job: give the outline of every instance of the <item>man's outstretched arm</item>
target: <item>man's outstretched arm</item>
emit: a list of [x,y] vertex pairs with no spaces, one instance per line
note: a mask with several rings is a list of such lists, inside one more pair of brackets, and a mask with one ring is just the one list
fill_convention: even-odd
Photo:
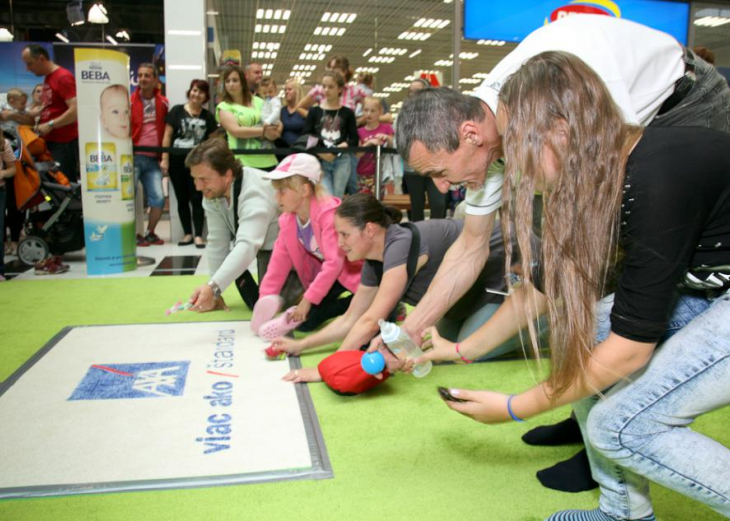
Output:
[[461,234],[448,250],[428,290],[415,309],[408,314],[403,326],[410,336],[420,344],[422,331],[435,324],[472,286],[483,269],[489,256],[490,239],[495,220],[496,211],[485,215],[466,215],[464,227]]

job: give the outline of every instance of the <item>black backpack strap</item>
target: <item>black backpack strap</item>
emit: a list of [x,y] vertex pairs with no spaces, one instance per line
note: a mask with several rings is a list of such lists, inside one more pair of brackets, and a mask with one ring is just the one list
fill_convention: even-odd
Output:
[[[412,223],[409,222],[405,223],[400,223],[400,226],[407,228],[411,231],[412,237],[406,264],[407,276],[407,282],[405,290],[410,286],[416,273],[420,248],[420,234],[418,228]],[[372,267],[378,280],[378,285],[382,284],[383,270],[383,262],[368,260]]]
[[239,222],[238,209],[238,203],[240,195],[242,189],[243,173],[242,175],[234,180],[233,206],[234,214],[234,230],[232,236],[234,239],[237,232]]

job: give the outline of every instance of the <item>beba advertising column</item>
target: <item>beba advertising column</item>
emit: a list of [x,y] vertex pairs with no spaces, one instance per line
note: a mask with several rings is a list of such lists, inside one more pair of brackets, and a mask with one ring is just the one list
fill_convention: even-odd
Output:
[[77,90],[78,119],[81,175],[87,267],[88,275],[103,275],[136,270],[135,207],[135,181],[133,161],[133,147],[130,134],[129,55],[112,50],[83,48],[75,50],[75,70]]

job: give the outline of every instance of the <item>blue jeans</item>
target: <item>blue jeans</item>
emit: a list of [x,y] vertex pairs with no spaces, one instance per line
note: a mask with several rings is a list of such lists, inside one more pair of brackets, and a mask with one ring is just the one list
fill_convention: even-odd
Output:
[[[443,316],[436,325],[439,335],[452,342],[462,342],[488,321],[501,305],[497,303],[487,303],[463,320],[457,320]],[[524,332],[504,342],[477,360],[484,361],[494,359],[512,352],[523,353],[523,342],[529,353],[531,346],[529,336]],[[542,318],[535,324],[539,331],[544,333],[548,331],[546,319]],[[548,339],[543,338],[542,344]]]
[[164,195],[162,181],[163,176],[156,158],[138,154],[134,154],[134,161],[135,179],[137,184],[141,181],[143,185],[149,206],[156,208],[164,209]]
[[[602,511],[618,519],[636,519],[652,513],[648,479],[703,503],[730,518],[730,449],[690,429],[693,420],[702,414],[730,404],[730,292],[713,301],[694,296],[684,295],[677,301],[668,331],[647,366],[604,392],[604,400],[594,396],[574,404],[575,413],[584,437],[594,479],[599,483],[601,491],[599,506]],[[614,300],[612,295],[599,304],[597,341],[604,340],[610,330],[609,314]]]
[[344,153],[330,162],[321,160],[323,174],[322,183],[330,194],[338,198],[342,198],[344,194],[351,172],[351,160],[350,155]]

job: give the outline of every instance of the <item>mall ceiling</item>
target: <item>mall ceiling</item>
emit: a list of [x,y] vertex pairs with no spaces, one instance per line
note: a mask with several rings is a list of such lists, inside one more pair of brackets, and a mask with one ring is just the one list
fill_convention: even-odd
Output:
[[[452,50],[454,6],[441,0],[243,0],[208,0],[209,11],[218,13],[207,18],[216,28],[221,50],[234,49],[241,51],[244,61],[252,60],[255,52],[275,52],[276,56],[256,58],[260,63],[271,64],[270,73],[280,85],[293,72],[306,74],[305,84],[317,82],[326,60],[322,55],[341,54],[348,56],[354,68],[376,68],[376,92],[389,95],[387,102],[395,104],[404,97],[406,78],[418,70],[441,71],[445,84],[450,84],[452,67],[448,64]],[[70,28],[66,15],[67,0],[7,0],[9,9],[0,9],[0,26],[10,25],[11,10],[17,40],[56,41],[55,34],[62,30],[73,41],[103,41],[100,29],[89,24]],[[105,0],[111,22],[105,27],[106,34],[113,34],[125,28],[131,36],[131,43],[154,43],[164,41],[163,23],[163,0]],[[478,74],[487,73],[515,44],[485,45],[469,40],[461,40],[462,55],[460,77],[462,90],[469,91],[479,82]],[[714,28],[696,27],[695,44],[716,48],[730,45],[730,24]],[[426,40],[398,38],[405,33],[428,34]],[[730,0],[722,0],[713,4],[695,3],[698,8],[712,5],[730,7]],[[215,60],[210,52],[209,73],[215,73]],[[92,3],[86,0],[83,5],[87,13]],[[287,26],[283,33],[271,26]],[[255,44],[264,44],[264,49],[254,49]],[[307,45],[316,45],[316,50],[307,50]],[[324,13],[331,13],[327,20],[323,22]],[[332,21],[332,13],[337,13],[337,21]],[[281,18],[275,19],[278,10]],[[284,20],[286,10],[290,15]]]

